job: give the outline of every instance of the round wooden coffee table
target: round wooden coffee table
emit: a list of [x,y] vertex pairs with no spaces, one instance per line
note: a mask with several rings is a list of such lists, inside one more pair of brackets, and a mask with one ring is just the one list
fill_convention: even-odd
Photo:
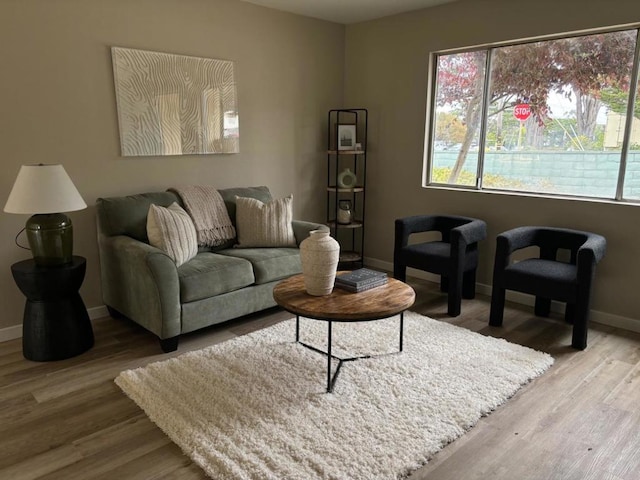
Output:
[[[273,296],[277,304],[286,310],[296,315],[296,341],[304,346],[327,356],[327,392],[332,392],[341,367],[344,362],[365,358],[369,358],[373,356],[364,356],[349,358],[338,358],[332,354],[332,322],[341,322],[370,321],[388,318],[396,315],[400,316],[399,352],[403,350],[403,313],[415,302],[415,292],[410,286],[396,279],[389,278],[387,284],[358,293],[354,293],[335,287],[330,295],[322,296],[312,296],[306,293],[303,276],[299,274],[282,281],[275,286]],[[326,352],[299,341],[299,316],[328,322],[328,348]],[[335,373],[331,376],[332,357],[339,361],[338,366]]]

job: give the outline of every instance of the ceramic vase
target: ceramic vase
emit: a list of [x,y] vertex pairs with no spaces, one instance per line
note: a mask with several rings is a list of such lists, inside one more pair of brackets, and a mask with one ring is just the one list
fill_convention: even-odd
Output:
[[315,230],[311,231],[309,237],[302,241],[300,245],[300,252],[305,289],[309,295],[318,296],[330,295],[333,289],[336,272],[339,260],[339,253],[340,247],[338,242],[330,236],[330,232],[327,228],[326,230]]
[[337,213],[337,223],[345,225],[352,223],[352,204],[350,200],[339,200],[339,207]]
[[349,169],[351,168],[347,168],[341,172],[338,176],[337,180],[339,188],[351,188],[355,187],[357,179],[356,174]]

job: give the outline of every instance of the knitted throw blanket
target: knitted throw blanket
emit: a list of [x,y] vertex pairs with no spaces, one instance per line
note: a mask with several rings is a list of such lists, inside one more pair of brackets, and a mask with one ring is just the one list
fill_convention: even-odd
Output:
[[188,185],[186,186],[173,187],[168,190],[179,195],[196,228],[198,244],[205,246],[217,246],[235,238],[236,233],[221,195],[214,187],[208,186]]

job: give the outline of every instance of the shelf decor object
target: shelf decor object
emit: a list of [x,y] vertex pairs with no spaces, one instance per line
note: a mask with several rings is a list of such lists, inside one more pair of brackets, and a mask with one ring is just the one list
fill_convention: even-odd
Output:
[[18,214],[33,214],[26,223],[27,238],[36,266],[57,266],[72,263],[73,241],[73,226],[70,218],[63,213],[85,209],[87,206],[62,165],[39,165],[22,165],[4,208],[4,212]]
[[342,188],[352,188],[356,185],[357,179],[356,175],[352,172],[350,168],[345,168],[338,176],[338,186]]
[[337,215],[337,220],[338,224],[345,225],[350,224],[352,220],[352,205],[351,200],[345,199],[339,201],[339,207]]
[[347,268],[362,267],[364,256],[365,199],[366,181],[367,135],[368,113],[366,109],[360,108],[330,110],[328,116],[327,184],[327,224],[330,228],[331,234],[340,244],[340,263]]
[[112,56],[122,156],[142,156],[239,153],[239,128],[236,86],[233,61],[194,57],[116,47],[112,47]]
[[344,125],[346,124],[338,125],[338,150],[354,150],[356,142],[356,125],[354,124]]

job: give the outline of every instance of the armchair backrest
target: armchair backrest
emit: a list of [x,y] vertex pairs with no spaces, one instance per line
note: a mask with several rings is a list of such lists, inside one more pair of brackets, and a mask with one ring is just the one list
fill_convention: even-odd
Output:
[[563,229],[540,228],[536,233],[534,242],[540,249],[540,257],[549,260],[557,260],[557,254],[559,249],[568,250],[570,253],[570,263],[575,265],[577,261],[577,256],[579,248],[586,242],[589,236],[586,232],[574,231]]
[[436,216],[434,220],[434,229],[440,231],[442,235],[442,241],[449,243],[451,242],[451,230],[462,225],[464,225],[474,220],[463,217],[449,216]]
[[569,262],[576,265],[581,251],[588,250],[594,261],[598,262],[604,255],[606,247],[606,241],[604,237],[594,233],[563,228],[532,226],[523,226],[503,233],[498,236],[497,251],[502,256],[507,256],[516,251],[528,247],[540,247],[540,258],[548,260],[557,260],[558,250],[567,250],[571,253]]
[[[462,241],[468,245],[474,244],[477,242],[486,238],[486,223],[481,220],[469,217],[450,215],[416,215],[400,218],[395,220],[395,250],[402,248],[408,244],[409,238],[412,234],[427,232],[439,232],[441,235],[441,241],[451,244],[455,236],[455,241]],[[456,235],[452,235],[452,230],[454,230]]]

